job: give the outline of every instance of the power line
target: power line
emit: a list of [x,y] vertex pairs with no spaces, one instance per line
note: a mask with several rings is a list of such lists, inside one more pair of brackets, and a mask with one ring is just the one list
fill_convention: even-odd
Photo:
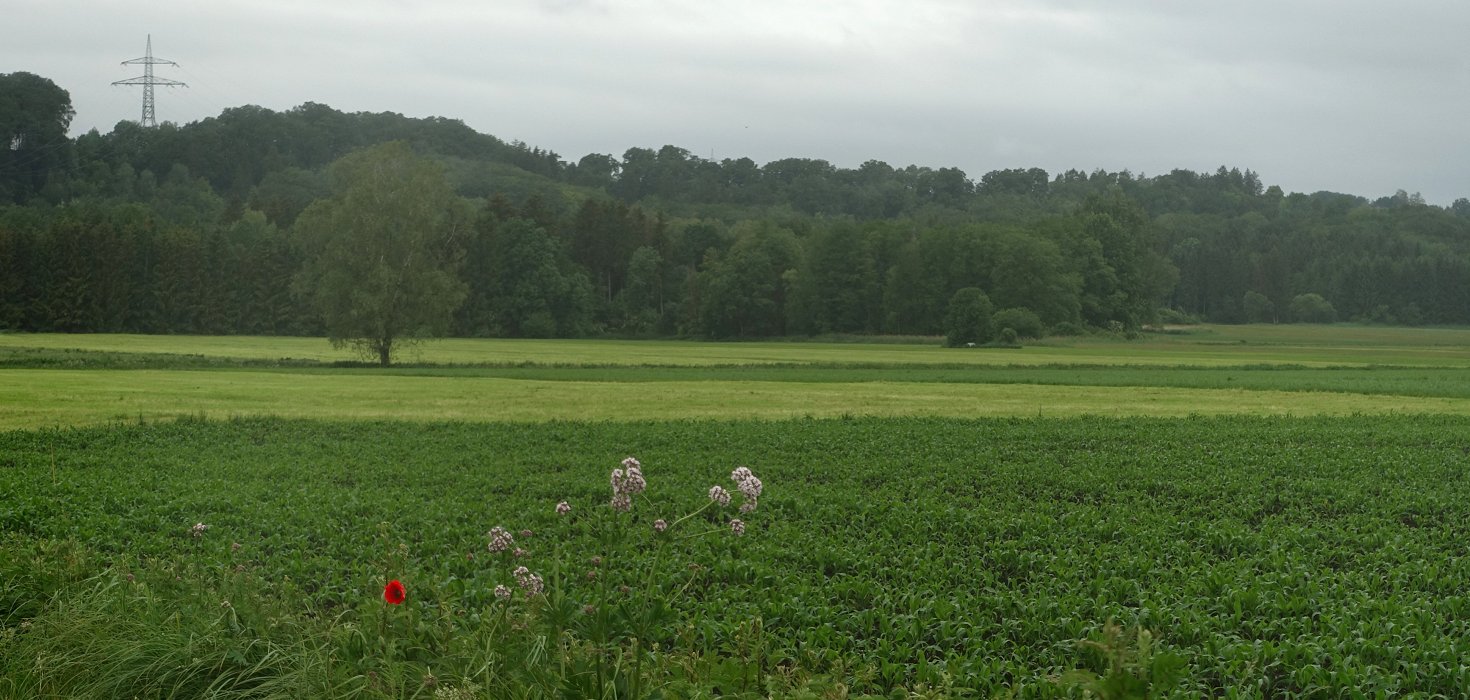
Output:
[[154,77],[153,65],[169,65],[178,67],[178,63],[153,57],[151,50],[151,33],[147,39],[146,56],[122,62],[122,65],[144,65],[144,76],[113,82],[112,85],[142,85],[144,90],[143,95],[141,127],[156,127],[154,88],[156,84],[168,87],[188,87],[185,83],[164,78]]

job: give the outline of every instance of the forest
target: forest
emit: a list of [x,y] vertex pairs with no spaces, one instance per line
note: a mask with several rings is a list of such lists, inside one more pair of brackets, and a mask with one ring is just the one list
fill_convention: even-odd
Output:
[[1413,325],[1470,323],[1470,199],[1441,208],[1403,191],[1376,198],[1328,192],[1289,193],[1238,167],[1156,174],[999,169],[974,177],[956,168],[896,167],[873,159],[851,169],[814,159],[705,159],[673,145],[564,159],[555,152],[477,132],[456,119],[344,112],[313,102],[283,112],[245,105],[187,125],[120,122],[110,132],[67,135],[73,112],[67,91],[39,75],[0,73],[0,194],[0,330],[196,334],[316,335],[327,330],[301,274],[310,252],[302,214],[341,190],[331,165],[361,149],[398,141],[434,165],[451,193],[442,208],[457,232],[438,253],[459,283],[452,317],[441,331],[454,336],[739,338],[828,334],[942,335],[952,306],[977,303],[1022,337],[1182,322],[1356,322]]

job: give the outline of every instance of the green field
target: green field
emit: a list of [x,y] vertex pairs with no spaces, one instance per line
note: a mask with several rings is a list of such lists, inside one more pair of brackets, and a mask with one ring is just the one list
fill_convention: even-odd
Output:
[[1207,327],[1131,341],[1101,338],[1062,339],[1024,348],[947,349],[934,345],[864,343],[448,340],[424,344],[409,353],[412,363],[388,369],[339,365],[353,357],[320,339],[0,334],[0,430],[157,419],[184,415],[223,418],[250,415],[350,419],[511,421],[870,416],[1006,416],[1251,414],[1342,415],[1365,413],[1470,414],[1470,330],[1258,327]]
[[[1138,627],[1153,633],[1152,657],[1124,656],[1112,678],[1173,679],[1161,697],[1458,697],[1470,686],[1469,597],[1470,331],[1337,327],[1212,327],[1136,339],[1083,338],[1009,350],[893,344],[451,340],[423,346],[415,363],[387,369],[348,364],[321,339],[0,335],[0,697],[116,697],[1084,697],[1063,679],[1078,668],[1108,674],[1105,630],[1110,620],[1130,631],[1107,648],[1139,653]],[[706,491],[746,464],[765,482],[759,508],[746,514],[711,506]],[[649,486],[626,515],[609,509],[609,472],[628,454],[642,459]],[[487,552],[488,529],[509,528],[525,555]],[[512,570],[520,564],[545,577],[546,594],[529,596]],[[408,587],[403,606],[383,602],[387,579]]]
[[[407,351],[405,361],[439,364],[603,366],[700,366],[780,364],[909,365],[993,365],[1120,364],[1186,366],[1245,366],[1263,364],[1286,364],[1306,366],[1359,366],[1380,365],[1470,367],[1470,329],[1437,329],[1268,325],[1264,326],[1197,326],[1129,341],[1105,338],[1056,338],[1023,348],[945,349],[936,338],[931,344],[669,341],[446,339],[429,342]],[[320,338],[33,334],[0,334],[0,351],[26,348],[264,360],[342,361],[356,359],[349,351],[335,350]]]
[[[522,637],[597,638],[598,618],[582,606],[671,604],[670,619],[643,639],[669,652],[642,672],[672,698],[690,682],[744,698],[839,679],[855,694],[939,686],[987,697],[1009,688],[1023,697],[1068,697],[1050,678],[1071,668],[1101,667],[1098,659],[1075,645],[1111,619],[1147,627],[1187,668],[1174,696],[1290,697],[1360,690],[1368,697],[1455,693],[1469,684],[1470,597],[1466,593],[1470,500],[1466,419],[1362,418],[1333,419],[865,419],[824,421],[493,424],[326,423],[246,420],[7,434],[0,442],[5,472],[0,522],[11,541],[5,600],[37,620],[7,661],[8,678],[34,679],[43,657],[78,674],[11,688],[19,695],[97,686],[99,698],[122,691],[147,672],[106,656],[133,647],[97,638],[136,639],[197,673],[310,697],[328,682],[344,694],[374,696],[371,677],[407,683],[387,695],[409,697],[429,671],[448,686],[516,687]],[[493,626],[502,607],[489,592],[523,562],[555,581],[567,619],[543,608],[520,634]],[[657,537],[651,521],[693,511],[736,464],[749,464],[765,482],[759,510],[692,519]],[[607,510],[607,472],[628,452],[642,458],[650,487],[627,516]],[[488,556],[484,532],[496,525],[533,531],[524,558]],[[64,563],[101,576],[71,585],[56,603],[42,595]],[[404,580],[411,601],[383,621],[382,581]],[[744,538],[720,530],[732,515],[750,523]],[[605,557],[594,582],[582,577],[591,556]],[[57,541],[86,542],[84,555],[53,548]],[[295,652],[272,661],[262,639]],[[573,515],[559,519],[551,504],[569,500]],[[332,671],[310,665],[325,655],[336,660]],[[196,521],[209,525],[202,538],[188,536]]]

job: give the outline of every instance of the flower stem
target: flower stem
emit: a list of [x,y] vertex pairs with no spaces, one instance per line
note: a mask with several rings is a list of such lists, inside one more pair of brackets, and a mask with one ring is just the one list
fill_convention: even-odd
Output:
[[713,500],[709,500],[704,505],[688,514],[674,521],[670,526],[670,528],[674,527],[686,520],[702,512],[710,507],[714,502]]

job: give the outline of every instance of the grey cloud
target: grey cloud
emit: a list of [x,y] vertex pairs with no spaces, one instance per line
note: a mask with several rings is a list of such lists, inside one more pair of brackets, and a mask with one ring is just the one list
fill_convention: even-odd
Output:
[[138,95],[107,83],[129,76],[116,63],[141,53],[143,34],[153,32],[157,54],[180,62],[190,89],[159,94],[159,114],[175,121],[195,120],[246,102],[283,110],[309,100],[348,110],[383,110],[460,118],[479,130],[557,150],[566,158],[673,143],[705,157],[814,157],[853,167],[874,157],[898,165],[959,166],[975,177],[1000,166],[1123,170],[1156,173],[1178,168],[1249,167],[1291,191],[1330,189],[1377,197],[1402,187],[1442,204],[1470,193],[1470,152],[1460,122],[1470,106],[1470,63],[1459,36],[1470,15],[1464,3],[1419,0],[1397,3],[1244,0],[1230,3],[1074,0],[853,0],[849,2],[754,0],[738,3],[667,0],[508,0],[490,3],[377,0],[251,3],[240,1],[131,3],[22,0],[8,14],[26,28],[0,45],[0,66],[49,76],[73,94],[79,130],[136,116]]

